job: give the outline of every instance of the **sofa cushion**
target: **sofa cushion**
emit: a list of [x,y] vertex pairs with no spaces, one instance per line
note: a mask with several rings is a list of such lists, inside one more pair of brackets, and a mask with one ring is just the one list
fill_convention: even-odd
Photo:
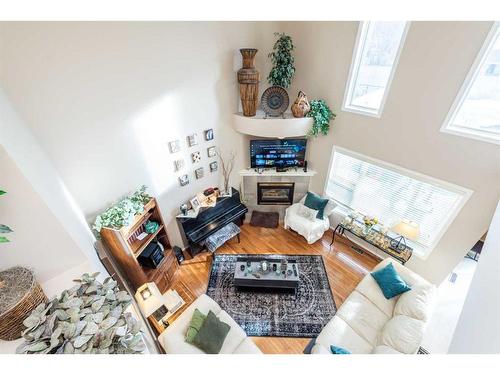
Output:
[[305,199],[304,204],[307,207],[311,209],[319,211],[316,217],[319,219],[323,219],[324,215],[324,210],[326,206],[329,201],[328,198],[323,198],[320,196],[314,193],[310,192],[308,192]]
[[375,354],[402,354],[402,353],[396,350],[391,347],[384,345],[380,345],[376,347],[375,348],[372,353]]
[[193,344],[208,354],[217,354],[219,353],[231,327],[227,324],[218,319],[216,315],[210,310],[207,316],[197,334],[193,340]]
[[315,210],[308,207],[304,205],[300,204],[298,207],[297,214],[302,217],[310,221],[314,221],[316,219],[318,212],[318,210]]
[[397,297],[390,299],[385,298],[378,284],[372,276],[368,273],[356,287],[355,290],[362,294],[382,311],[386,315],[388,319],[392,318],[394,311],[395,305],[399,297]]
[[187,330],[185,338],[185,341],[189,343],[193,343],[193,341],[196,335],[197,335],[207,316],[199,311],[200,310],[196,309],[194,311]]
[[390,263],[386,266],[376,271],[371,273],[373,277],[377,282],[381,289],[384,296],[389,299],[408,291],[412,288],[406,284],[406,283],[398,274],[392,263]]
[[311,352],[313,353],[317,352],[316,346],[320,345],[324,347],[329,354],[330,345],[341,346],[352,353],[359,354],[364,354],[371,353],[374,347],[354,330],[343,319],[336,314],[323,329],[316,339],[316,344]]
[[217,317],[223,322],[228,324],[231,328],[224,342],[220,351],[221,354],[228,354],[233,353],[236,349],[247,337],[245,332],[232,318],[228,313],[223,310],[221,310]]
[[233,353],[236,354],[262,354],[262,353],[255,343],[254,343],[252,339],[248,337],[246,337],[238,346],[234,351]]
[[401,295],[396,303],[394,311],[394,315],[405,315],[412,318],[426,322],[429,319],[433,304],[435,293],[435,287],[432,285],[423,284],[413,285],[412,290],[411,290]]
[[[374,347],[377,343],[378,338],[381,331],[389,318],[381,311],[369,300],[364,296],[355,290],[348,297],[341,306],[337,312],[337,316],[343,319],[358,335],[362,337]],[[341,342],[336,344],[342,346]]]
[[424,322],[402,315],[397,315],[387,322],[382,332],[379,344],[388,346],[402,353],[409,354],[413,354],[417,352],[423,337],[424,326]]

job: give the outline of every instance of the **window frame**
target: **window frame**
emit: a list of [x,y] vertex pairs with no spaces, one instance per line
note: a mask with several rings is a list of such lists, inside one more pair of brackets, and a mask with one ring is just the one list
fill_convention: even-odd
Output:
[[500,39],[500,21],[493,22],[493,24],[483,43],[483,44],[470,68],[468,73],[460,88],[446,117],[440,130],[443,133],[451,134],[467,138],[491,143],[500,145],[500,137],[497,139],[493,137],[484,135],[486,132],[481,131],[455,125],[451,124],[468,95],[479,73],[481,68],[493,46],[493,42],[498,36]]
[[[461,195],[461,199],[456,205],[439,232],[438,231],[431,246],[420,245],[413,251],[413,255],[421,259],[426,260],[435,249],[442,238],[470,198],[474,192],[473,190],[418,172],[378,159],[335,145],[332,148],[328,170],[323,189],[323,195],[331,199],[342,207],[352,210],[353,209],[340,202],[333,197],[329,195],[327,189],[333,164],[335,154],[337,151],[343,154],[357,159],[392,171],[396,173],[446,189]],[[420,249],[426,249],[423,253]]]
[[404,46],[411,23],[410,21],[405,21],[406,23],[389,77],[379,108],[376,111],[369,108],[357,106],[351,104],[354,91],[355,81],[353,78],[358,76],[361,65],[361,57],[364,50],[360,47],[366,43],[366,37],[368,32],[368,28],[371,22],[378,22],[376,21],[360,21],[358,28],[357,35],[350,66],[343,102],[342,109],[343,111],[377,118],[381,117],[392,83],[395,73],[399,64],[399,60]]

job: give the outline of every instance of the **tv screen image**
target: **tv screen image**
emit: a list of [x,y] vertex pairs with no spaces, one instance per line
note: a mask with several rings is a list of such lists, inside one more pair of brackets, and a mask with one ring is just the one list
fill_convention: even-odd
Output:
[[306,145],[307,139],[278,139],[274,140],[250,140],[250,146],[251,168],[271,168],[275,167],[279,168],[298,167],[303,167],[305,159]]

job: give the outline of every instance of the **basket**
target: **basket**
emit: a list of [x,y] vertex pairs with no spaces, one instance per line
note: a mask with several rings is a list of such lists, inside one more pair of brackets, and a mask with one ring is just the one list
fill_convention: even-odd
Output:
[[0,278],[4,284],[0,289],[0,339],[11,341],[20,338],[23,332],[26,328],[23,324],[23,322],[39,304],[49,302],[47,298],[31,270],[21,267],[14,267],[0,272]]

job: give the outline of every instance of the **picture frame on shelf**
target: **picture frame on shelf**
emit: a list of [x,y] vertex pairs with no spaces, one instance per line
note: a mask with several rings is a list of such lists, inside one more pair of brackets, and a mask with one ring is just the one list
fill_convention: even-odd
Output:
[[216,147],[214,146],[212,146],[207,148],[207,153],[208,157],[215,157],[216,155]]
[[184,164],[184,159],[178,159],[174,161],[175,171],[179,171],[184,167],[185,163]]
[[180,186],[185,186],[189,184],[189,176],[186,174],[185,174],[181,176],[180,175],[179,180]]
[[201,161],[201,155],[200,151],[196,151],[191,154],[192,161],[193,163],[197,163]]
[[176,140],[170,141],[168,144],[170,152],[171,153],[176,153],[180,151],[180,142],[177,138]]
[[204,169],[205,168],[201,167],[197,169],[196,168],[195,173],[196,179],[200,179],[204,177]]
[[208,129],[204,131],[205,139],[206,141],[210,141],[214,139],[214,133],[213,129]]
[[219,162],[215,161],[209,164],[210,170],[210,172],[214,172],[218,170],[218,163]]
[[195,132],[187,137],[187,140],[189,147],[192,147],[198,144],[197,134]]
[[201,204],[197,196],[196,196],[190,200],[190,205],[191,203],[192,208],[194,211],[198,210],[201,205]]

